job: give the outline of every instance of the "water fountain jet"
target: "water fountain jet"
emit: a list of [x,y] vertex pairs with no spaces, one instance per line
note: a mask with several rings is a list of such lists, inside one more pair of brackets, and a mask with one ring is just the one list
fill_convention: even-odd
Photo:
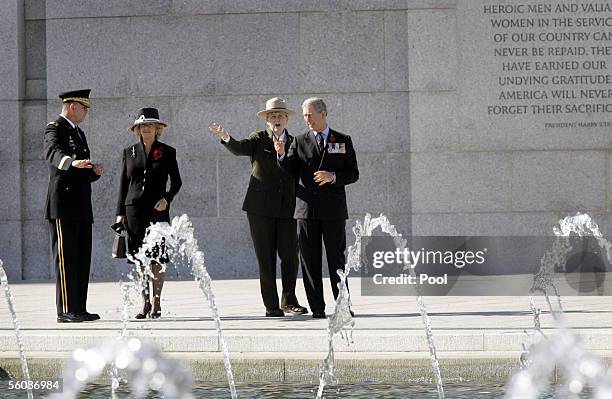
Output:
[[[18,346],[23,377],[27,387],[30,385],[30,379],[29,370],[25,353],[25,349],[16,313],[14,307],[14,300],[8,284],[8,278],[4,269],[2,260],[0,258],[0,283],[4,289],[5,296],[17,342]],[[27,388],[27,393],[28,399],[33,399],[33,394],[31,388]]]
[[[348,248],[347,262],[343,271],[339,270],[340,282],[338,283],[339,293],[335,303],[334,313],[329,317],[327,330],[328,336],[328,353],[319,372],[319,385],[316,398],[322,398],[324,388],[327,383],[337,384],[334,372],[334,360],[333,337],[340,332],[349,344],[352,340],[352,329],[355,325],[350,313],[350,295],[345,281],[351,270],[359,271],[361,266],[361,249],[363,236],[370,236],[375,229],[380,227],[383,232],[393,237],[395,244],[401,251],[405,248],[407,243],[383,214],[376,218],[372,219],[371,215],[366,213],[363,223],[357,221],[353,229],[355,236],[355,243]],[[444,399],[444,394],[442,382],[431,325],[424,302],[420,293],[420,286],[416,283],[417,297],[417,304],[423,321],[439,399]],[[414,270],[409,264],[404,264],[404,269],[409,270],[411,275],[416,275]]]

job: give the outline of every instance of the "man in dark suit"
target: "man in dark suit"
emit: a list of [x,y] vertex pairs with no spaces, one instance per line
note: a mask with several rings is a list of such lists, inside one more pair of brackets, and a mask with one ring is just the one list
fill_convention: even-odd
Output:
[[93,214],[91,200],[91,182],[96,181],[105,172],[102,164],[93,164],[90,159],[90,152],[84,133],[77,125],[85,119],[90,106],[89,89],[67,92],[60,94],[63,104],[61,115],[55,120],[48,123],[44,135],[44,154],[49,166],[49,182],[46,203],[46,219],[50,221],[51,250],[56,269],[56,302],[58,322],[75,322],[99,320],[99,315],[87,312],[86,304],[91,258]]
[[[298,268],[296,222],[293,217],[295,206],[295,182],[291,173],[283,164],[287,159],[284,148],[289,148],[294,138],[285,129],[288,122],[288,116],[294,112],[287,108],[285,100],[278,98],[272,98],[266,102],[266,108],[257,114],[266,120],[267,130],[252,133],[248,138],[238,141],[233,138],[216,122],[209,128],[220,137],[225,147],[235,155],[250,156],[252,168],[248,189],[242,208],[247,214],[253,243],[259,267],[261,292],[267,317],[283,317],[285,312],[296,314],[304,314],[308,312],[306,308],[299,305],[295,292]],[[276,283],[276,260],[277,252],[281,261],[282,293],[280,309]]]
[[358,180],[359,174],[355,152],[350,137],[329,128],[327,124],[327,106],[321,98],[309,98],[302,103],[303,117],[310,131],[296,137],[288,153],[289,160],[299,179],[297,187],[295,217],[297,219],[300,259],[306,293],[314,318],[326,318],[322,279],[322,239],[325,245],[330,278],[334,299],[339,295],[337,285],[340,280],[336,270],[344,270],[346,242],[345,226],[348,215],[346,200],[345,186]]

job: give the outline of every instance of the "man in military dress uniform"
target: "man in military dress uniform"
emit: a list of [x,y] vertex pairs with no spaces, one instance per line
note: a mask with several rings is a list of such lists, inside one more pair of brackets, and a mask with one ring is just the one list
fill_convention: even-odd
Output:
[[50,223],[51,247],[56,270],[56,293],[57,321],[61,323],[99,320],[99,315],[86,312],[86,303],[91,259],[93,214],[91,200],[91,182],[96,181],[104,172],[104,167],[100,164],[93,164],[90,159],[90,152],[84,133],[77,125],[85,119],[90,106],[89,89],[66,92],[59,95],[63,103],[61,115],[55,120],[48,123],[44,135],[44,154],[49,166],[49,183],[46,201],[46,218]]

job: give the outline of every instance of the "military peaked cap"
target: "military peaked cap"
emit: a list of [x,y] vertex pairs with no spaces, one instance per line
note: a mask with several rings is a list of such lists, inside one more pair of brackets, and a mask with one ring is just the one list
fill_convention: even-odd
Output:
[[90,109],[90,101],[89,96],[92,89],[83,89],[81,90],[70,91],[64,92],[59,94],[59,98],[62,99],[62,103],[77,102]]

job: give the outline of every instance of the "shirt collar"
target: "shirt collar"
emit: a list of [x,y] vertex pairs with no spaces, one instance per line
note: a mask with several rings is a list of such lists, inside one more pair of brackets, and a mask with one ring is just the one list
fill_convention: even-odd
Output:
[[68,122],[72,127],[74,130],[76,127],[76,125],[66,117],[65,116],[60,114],[60,116]]
[[325,126],[327,127],[323,131],[316,133],[318,134],[322,134],[322,136],[325,143],[329,134],[329,126]]
[[[286,129],[284,129],[282,133],[278,136],[277,137],[278,140],[282,140],[286,141]],[[273,133],[274,135],[276,134],[274,133]]]

